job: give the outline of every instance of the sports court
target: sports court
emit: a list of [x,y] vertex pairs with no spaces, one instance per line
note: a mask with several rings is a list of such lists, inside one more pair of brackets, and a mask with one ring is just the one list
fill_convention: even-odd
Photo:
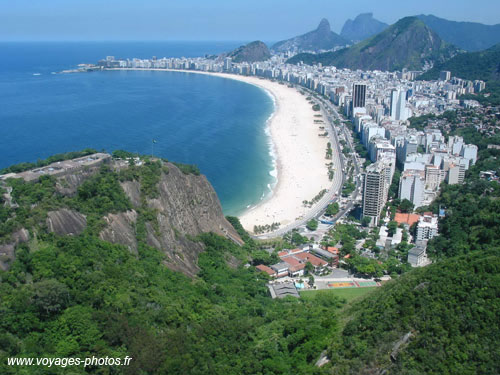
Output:
[[328,287],[333,288],[355,288],[357,287],[354,282],[334,282],[328,284]]
[[327,284],[329,288],[355,288],[372,287],[376,287],[382,285],[378,282],[377,282],[370,280],[366,280],[368,281],[363,281],[341,282],[332,282]]

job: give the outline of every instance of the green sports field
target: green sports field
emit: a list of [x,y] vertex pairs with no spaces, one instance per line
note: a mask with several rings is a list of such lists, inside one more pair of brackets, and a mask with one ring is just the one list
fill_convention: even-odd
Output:
[[339,297],[344,298],[349,302],[357,297],[365,295],[376,289],[378,287],[364,287],[360,288],[354,288],[332,289],[317,290],[305,291],[300,291],[301,298],[310,299],[315,297],[319,293],[325,293],[332,294]]

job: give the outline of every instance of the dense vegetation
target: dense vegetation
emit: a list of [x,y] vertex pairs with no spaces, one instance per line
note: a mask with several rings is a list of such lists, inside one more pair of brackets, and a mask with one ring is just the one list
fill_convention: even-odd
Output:
[[[44,236],[36,245],[22,246],[10,271],[1,273],[0,328],[0,373],[5,374],[19,373],[20,368],[6,367],[7,356],[54,357],[89,356],[134,357],[130,367],[113,368],[111,373],[206,374],[264,374],[316,373],[311,363],[315,360],[336,328],[334,314],[340,304],[336,297],[323,295],[313,300],[271,300],[267,295],[266,278],[252,269],[232,269],[226,265],[225,258],[230,255],[242,257],[241,249],[224,239],[208,234],[200,237],[207,249],[199,258],[200,278],[191,280],[162,266],[162,255],[158,250],[142,245],[136,258],[124,247],[104,242],[93,236],[85,234],[74,238],[68,237]],[[64,369],[23,369],[27,373],[66,373]],[[85,373],[84,369],[75,367],[71,373]]]
[[[0,210],[2,228],[9,234],[15,227],[25,227],[35,234],[30,242],[18,246],[15,260],[8,271],[0,272],[0,374],[64,374],[68,373],[137,374],[315,374],[321,372],[313,365],[337,327],[335,315],[341,305],[340,299],[332,295],[322,295],[306,300],[292,298],[271,300],[266,285],[268,278],[253,267],[245,268],[246,263],[277,262],[276,258],[261,250],[245,232],[236,218],[229,218],[247,243],[242,247],[213,234],[205,234],[194,240],[203,242],[205,249],[197,261],[200,271],[194,280],[165,267],[165,254],[147,245],[143,227],[146,221],[154,220],[155,216],[144,207],[138,210],[136,229],[139,253],[133,254],[126,247],[105,242],[99,238],[103,214],[128,210],[131,206],[118,181],[135,180],[141,182],[141,199],[158,194],[157,185],[160,173],[170,173],[161,162],[146,160],[141,166],[133,165],[115,172],[105,165],[92,177],[83,183],[73,197],[60,196],[56,191],[56,180],[52,177],[42,177],[38,182],[27,183],[19,179],[6,181],[12,189],[12,197],[19,207]],[[129,366],[93,367],[7,367],[7,357],[104,357],[123,358],[128,355],[134,359]],[[47,232],[43,224],[48,210],[67,206],[87,215],[87,230],[77,236],[59,236]],[[125,160],[133,155],[121,154]]]
[[429,244],[429,250],[431,254],[440,257],[449,257],[464,254],[474,250],[488,251],[492,249],[500,249],[500,238],[498,234],[500,230],[500,184],[479,178],[479,170],[493,170],[500,174],[500,165],[498,161],[500,151],[493,149],[485,149],[480,151],[480,158],[475,166],[469,169],[465,183],[461,185],[444,185],[439,197],[430,208],[437,213],[440,205],[448,211],[446,217],[441,220],[439,228],[441,235],[432,240]]
[[[376,373],[397,374],[492,374],[500,372],[499,351],[500,329],[498,319],[500,308],[498,297],[500,290],[500,261],[498,249],[494,252],[474,252],[464,256],[449,259],[408,273],[398,280],[390,283],[353,306],[345,313],[350,317],[340,335],[333,339],[329,352],[334,374],[372,374]],[[409,339],[396,350],[398,341],[404,338],[410,332]]]
[[468,80],[481,80],[488,81],[500,79],[499,65],[500,57],[500,43],[486,50],[477,52],[462,53],[443,63],[436,66],[418,77],[418,79],[425,80],[435,80],[439,78],[440,71],[446,70],[451,72],[453,76]]

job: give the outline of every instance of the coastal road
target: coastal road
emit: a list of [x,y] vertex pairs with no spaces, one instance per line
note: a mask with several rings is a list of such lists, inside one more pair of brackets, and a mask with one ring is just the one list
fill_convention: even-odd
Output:
[[[329,124],[329,136],[332,147],[332,160],[335,171],[331,186],[321,200],[312,207],[304,217],[273,232],[261,234],[253,237],[260,239],[270,239],[282,236],[292,230],[305,225],[310,219],[317,219],[325,213],[328,204],[338,201],[340,196],[342,187],[346,181],[347,167],[344,162],[345,156],[342,154],[337,132],[341,130],[348,145],[352,152],[349,157],[352,161],[354,167],[353,176],[356,188],[350,196],[346,205],[331,221],[335,222],[347,214],[354,206],[357,198],[361,191],[361,170],[357,153],[355,151],[352,135],[343,122],[334,105],[327,100],[315,96],[319,101],[323,116]],[[337,119],[341,125],[334,127]]]
[[336,216],[334,222],[347,214],[354,207],[356,200],[361,193],[362,185],[361,170],[359,158],[358,154],[355,152],[354,143],[351,132],[349,130],[345,125],[337,110],[334,105],[330,102],[321,98],[320,100],[323,104],[333,115],[335,119],[329,118],[330,121],[333,125],[336,118],[340,123],[339,129],[342,129],[343,134],[348,146],[352,151],[350,157],[353,163],[354,169],[353,177],[355,184],[356,188],[349,198],[349,200],[345,208],[340,212]]
[[[329,124],[328,134],[332,149],[332,157],[331,162],[333,162],[334,174],[331,185],[326,193],[319,202],[316,203],[302,218],[291,223],[273,232],[261,234],[253,237],[260,239],[269,239],[279,237],[294,229],[304,225],[311,219],[320,217],[325,212],[328,205],[329,204],[337,201],[343,185],[345,181],[343,156],[341,153],[340,144],[338,140],[337,130],[334,125],[333,119],[329,114],[328,108],[323,103],[321,106],[323,117]],[[329,161],[325,158],[325,162]]]

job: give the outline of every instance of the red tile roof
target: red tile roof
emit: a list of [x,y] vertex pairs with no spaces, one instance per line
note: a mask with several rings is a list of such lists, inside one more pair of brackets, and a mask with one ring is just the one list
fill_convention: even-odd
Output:
[[301,270],[305,268],[305,264],[297,264],[299,265],[291,266],[289,269],[290,272],[295,272]]
[[414,223],[418,222],[420,215],[416,214],[396,213],[395,218],[394,220],[399,224],[407,224],[410,226]]
[[299,253],[301,254],[297,254],[294,256],[300,259],[304,262],[304,263],[309,262],[315,267],[328,265],[327,264],[327,262],[309,253]]
[[296,266],[300,264],[301,263],[297,258],[299,254],[298,254],[294,256],[283,257],[282,260],[283,261],[292,266]]
[[272,276],[276,275],[276,271],[275,271],[269,267],[265,265],[259,265],[255,267],[262,272],[265,272],[271,276]]
[[292,255],[296,255],[295,254],[304,252],[305,250],[298,248],[294,249],[288,250],[284,250],[278,253],[278,255],[280,258]]
[[327,247],[326,250],[331,253],[335,255],[337,255],[339,253],[339,249],[335,247]]

